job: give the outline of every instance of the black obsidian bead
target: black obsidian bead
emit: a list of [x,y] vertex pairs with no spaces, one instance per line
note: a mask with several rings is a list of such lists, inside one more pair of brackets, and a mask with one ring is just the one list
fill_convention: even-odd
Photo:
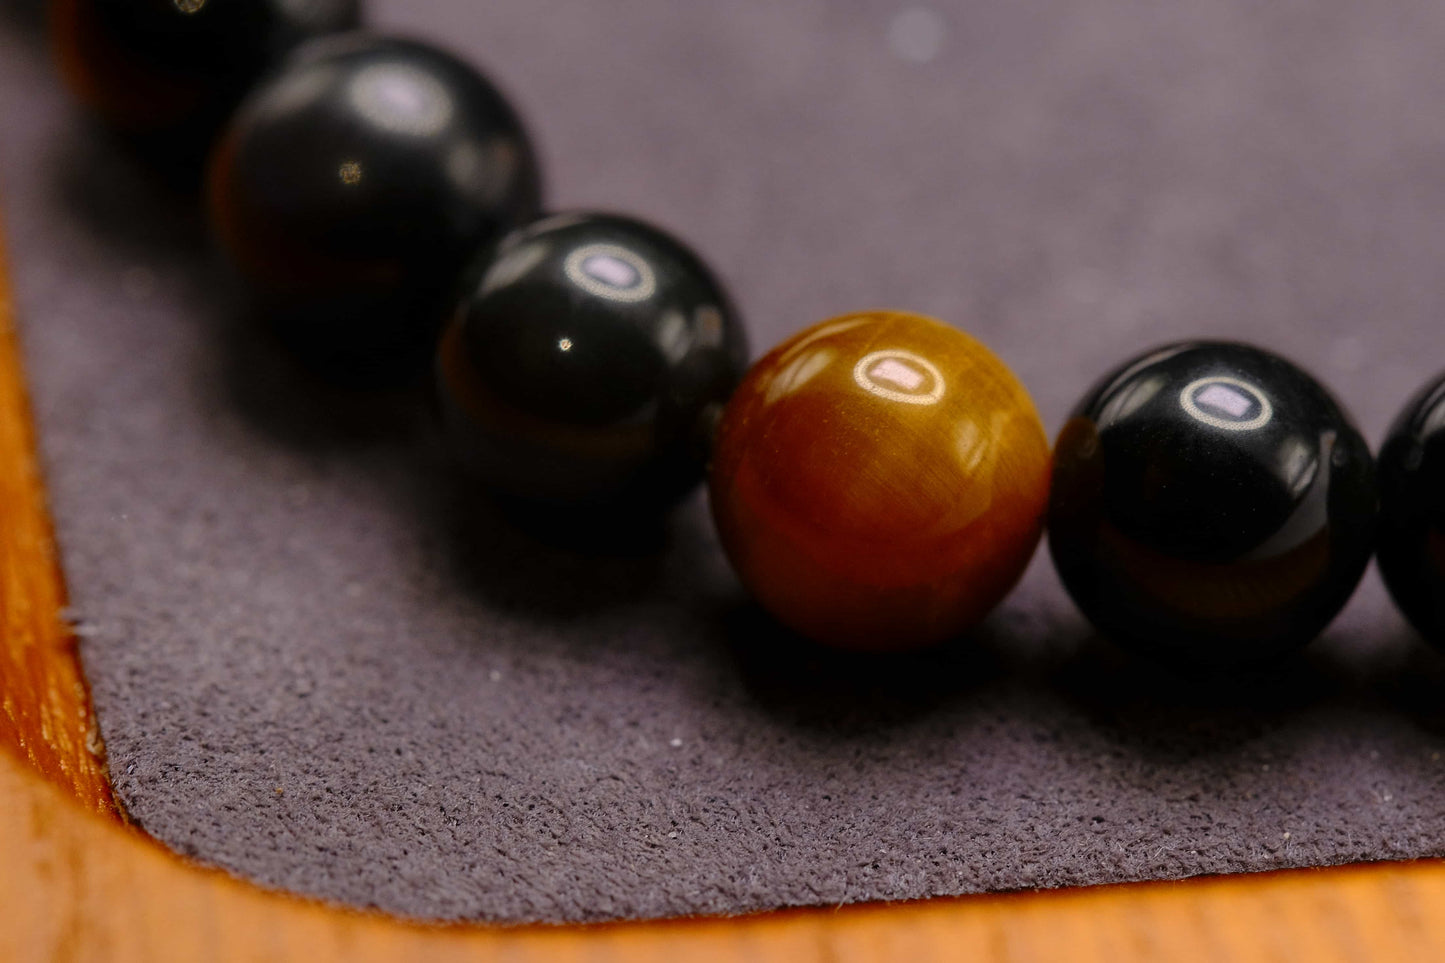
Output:
[[1353,592],[1369,560],[1377,518],[1376,478],[1369,448],[1338,403],[1309,375],[1274,354],[1238,343],[1189,342],[1165,347],[1133,359],[1100,381],[1080,402],[1057,440],[1049,520],[1050,548],[1057,570],[1076,603],[1103,634],[1128,647],[1170,662],[1221,668],[1268,662],[1310,641],[1331,621]]
[[309,0],[301,3],[284,0],[50,0],[51,46],[71,92],[111,125],[134,136],[164,138],[163,147],[188,155],[184,160],[197,164],[230,111],[264,70],[302,40],[355,27],[359,21],[359,0]]
[[1445,646],[1445,373],[1427,385],[1409,402],[1393,424],[1380,454],[1381,520],[1377,556],[1380,571],[1397,605],[1419,632],[1435,644]]
[[686,246],[654,227],[623,217],[588,213],[553,215],[511,233],[479,265],[440,346],[436,365],[445,430],[464,464],[494,491],[533,502],[578,505],[612,504],[632,509],[664,508],[700,480],[712,421],[740,379],[748,359],[744,332],[726,293],[705,265]]
[[534,216],[539,206],[539,177],[532,147],[517,115],[496,88],[467,64],[434,47],[407,40],[350,33],[304,44],[241,104],[213,156],[208,177],[212,228],[254,306],[305,361],[336,379],[360,383],[403,379],[425,372],[462,269],[477,249]]

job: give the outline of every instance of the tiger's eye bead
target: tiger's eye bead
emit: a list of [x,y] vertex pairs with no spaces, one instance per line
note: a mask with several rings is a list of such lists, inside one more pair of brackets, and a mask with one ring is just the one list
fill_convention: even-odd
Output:
[[209,174],[210,211],[213,231],[255,306],[306,362],[341,380],[373,382],[420,374],[431,360],[444,313],[454,297],[459,272],[475,251],[535,214],[539,203],[539,179],[532,148],[518,118],[499,92],[471,67],[441,50],[417,42],[352,33],[311,42],[301,47],[242,103],[212,157]]
[[1380,453],[1381,525],[1377,555],[1380,571],[1397,605],[1419,632],[1436,645],[1445,646],[1445,374],[1430,382],[1409,402],[1393,424]]
[[580,212],[545,218],[508,235],[484,261],[442,340],[436,365],[446,432],[463,461],[489,488],[531,501],[625,506],[631,509],[662,509],[700,480],[710,422],[740,379],[748,357],[744,333],[725,291],[700,259],[674,238],[634,219]]
[[1050,461],[1047,440],[1030,397],[1004,364],[972,337],[933,319],[900,312],[870,312],[839,317],[811,327],[780,345],[753,366],[728,405],[720,424],[709,479],[712,510],[723,545],[743,583],[779,620],[818,642],[855,650],[906,650],[955,637],[981,620],[1017,581],[1037,545],[1046,505]]
[[1267,351],[1240,344],[1189,341],[1140,355],[1104,378],[1084,397],[1057,438],[1050,515],[1050,549],[1060,577],[1079,607],[1104,634],[1133,649],[1175,663],[1223,668],[1273,660],[1313,639],[1335,616],[1357,586],[1371,553],[1377,513],[1374,466],[1365,441],[1333,398],[1310,375]]
[[178,134],[199,155],[252,82],[290,48],[310,37],[355,27],[359,21],[358,0],[312,0],[303,4],[278,0],[51,0],[50,17],[52,47],[63,77],[75,96],[111,125],[133,135]]

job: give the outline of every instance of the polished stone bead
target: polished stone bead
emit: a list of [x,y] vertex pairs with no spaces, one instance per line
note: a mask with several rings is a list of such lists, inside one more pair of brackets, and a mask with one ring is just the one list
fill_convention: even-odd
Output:
[[1153,350],[1118,367],[1086,394],[1057,438],[1049,522],[1051,551],[1059,574],[1076,603],[1102,632],[1123,645],[1167,661],[1219,668],[1271,661],[1309,642],[1332,620],[1353,592],[1370,557],[1377,516],[1375,472],[1367,445],[1339,404],[1307,373],[1269,352],[1238,343],[1188,342]]
[[1380,452],[1381,524],[1377,554],[1379,568],[1397,605],[1420,633],[1435,644],[1445,646],[1445,373],[1428,384],[1409,402],[1394,423]]
[[61,72],[73,94],[112,126],[135,136],[166,136],[167,149],[194,153],[197,162],[230,111],[261,74],[298,42],[324,34],[356,27],[359,21],[359,0],[311,0],[302,4],[283,0],[51,0],[50,17],[52,46]]
[[446,431],[464,463],[492,490],[530,500],[566,504],[607,504],[653,510],[666,507],[700,480],[712,423],[746,367],[747,347],[743,329],[723,287],[698,257],[676,239],[639,221],[605,214],[577,213],[550,216],[510,233],[478,266],[441,343],[436,367]]
[[437,48],[413,41],[353,33],[315,41],[300,48],[242,104],[215,152],[208,175],[213,230],[255,307],[305,360],[334,378],[367,382],[420,374],[431,360],[438,331],[456,292],[460,271],[477,250],[535,214],[539,204],[539,179],[532,148],[516,114],[497,90],[471,67]]
[[855,650],[906,650],[937,643],[965,632],[983,618],[1014,585],[1037,546],[1046,505],[1049,470],[1048,442],[1029,395],[1002,362],[971,336],[936,320],[903,312],[870,312],[838,317],[809,328],[776,347],[753,366],[725,410],[718,432],[709,479],[712,509],[722,543],[744,585],[782,622],[817,642]]

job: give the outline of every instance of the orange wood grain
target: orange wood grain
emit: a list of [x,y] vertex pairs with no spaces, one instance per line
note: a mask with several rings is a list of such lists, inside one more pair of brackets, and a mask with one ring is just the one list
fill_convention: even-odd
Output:
[[731,919],[676,920],[583,927],[429,926],[338,908],[262,889],[188,862],[118,821],[100,760],[90,753],[93,725],[71,635],[57,614],[65,598],[47,516],[12,330],[5,278],[0,276],[0,706],[0,963],[39,961],[282,963],[497,960],[532,963],[688,961],[692,963],[852,963],[865,960],[1123,963],[1164,960],[1226,963],[1445,960],[1445,863],[1432,861],[1009,895],[790,911]]
[[74,637],[61,617],[65,595],[54,538],[44,503],[44,490],[36,457],[29,405],[20,371],[8,286],[0,269],[0,628],[0,743],[20,751],[35,769],[71,792],[88,809],[108,816],[116,814],[86,685],[76,662]]
[[1185,883],[1147,884],[830,909],[798,910],[731,919],[680,920],[581,927],[432,927],[327,906],[266,891],[184,862],[142,836],[88,813],[9,753],[0,752],[0,936],[0,961],[295,961],[307,963],[492,960],[532,963],[688,961],[692,963],[853,963],[857,961],[1075,961],[1093,963],[1170,960],[1226,963],[1445,960],[1445,866],[1432,862],[1208,878]]

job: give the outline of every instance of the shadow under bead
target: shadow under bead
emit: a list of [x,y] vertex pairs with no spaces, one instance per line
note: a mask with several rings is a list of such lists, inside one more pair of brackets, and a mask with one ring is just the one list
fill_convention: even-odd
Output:
[[304,362],[335,380],[363,384],[416,379],[425,371],[462,269],[477,250],[537,213],[541,185],[532,147],[517,115],[496,88],[470,66],[437,48],[413,41],[351,33],[304,44],[239,107],[209,164],[209,196],[212,227],[252,306]]
[[1381,521],[1377,558],[1382,576],[1397,605],[1421,635],[1437,645],[1445,646],[1445,373],[1427,385],[1409,402],[1393,424],[1380,453]]
[[878,651],[917,649],[961,635],[986,616],[1021,576],[1038,543],[1047,502],[1049,459],[1048,441],[1029,395],[1005,365],[978,341],[944,323],[911,313],[880,311],[833,318],[797,334],[755,363],[731,400],[720,423],[709,479],[712,510],[721,541],[739,577],[764,607],[781,621],[812,640],[844,649]]
[[607,214],[577,213],[549,216],[510,234],[478,266],[441,343],[436,367],[446,433],[464,465],[493,491],[536,503],[581,506],[604,504],[646,511],[667,507],[701,480],[713,418],[742,376],[748,354],[744,330],[722,286],[698,257],[668,234],[635,220]]
[[1377,514],[1375,471],[1367,444],[1337,402],[1309,375],[1274,354],[1242,344],[1190,341],[1161,348],[1130,361],[1103,379],[1078,405],[1056,442],[1049,525],[1051,554],[1065,586],[1084,613],[1103,633],[1126,647],[1169,662],[1219,668],[1270,662],[1311,641],[1334,618],[1357,586],[1371,554]]
[[128,136],[158,161],[194,174],[219,129],[250,86],[289,50],[306,39],[357,27],[360,21],[359,0],[312,0],[303,4],[281,0],[51,0],[49,11],[52,51],[70,92],[108,124]]

